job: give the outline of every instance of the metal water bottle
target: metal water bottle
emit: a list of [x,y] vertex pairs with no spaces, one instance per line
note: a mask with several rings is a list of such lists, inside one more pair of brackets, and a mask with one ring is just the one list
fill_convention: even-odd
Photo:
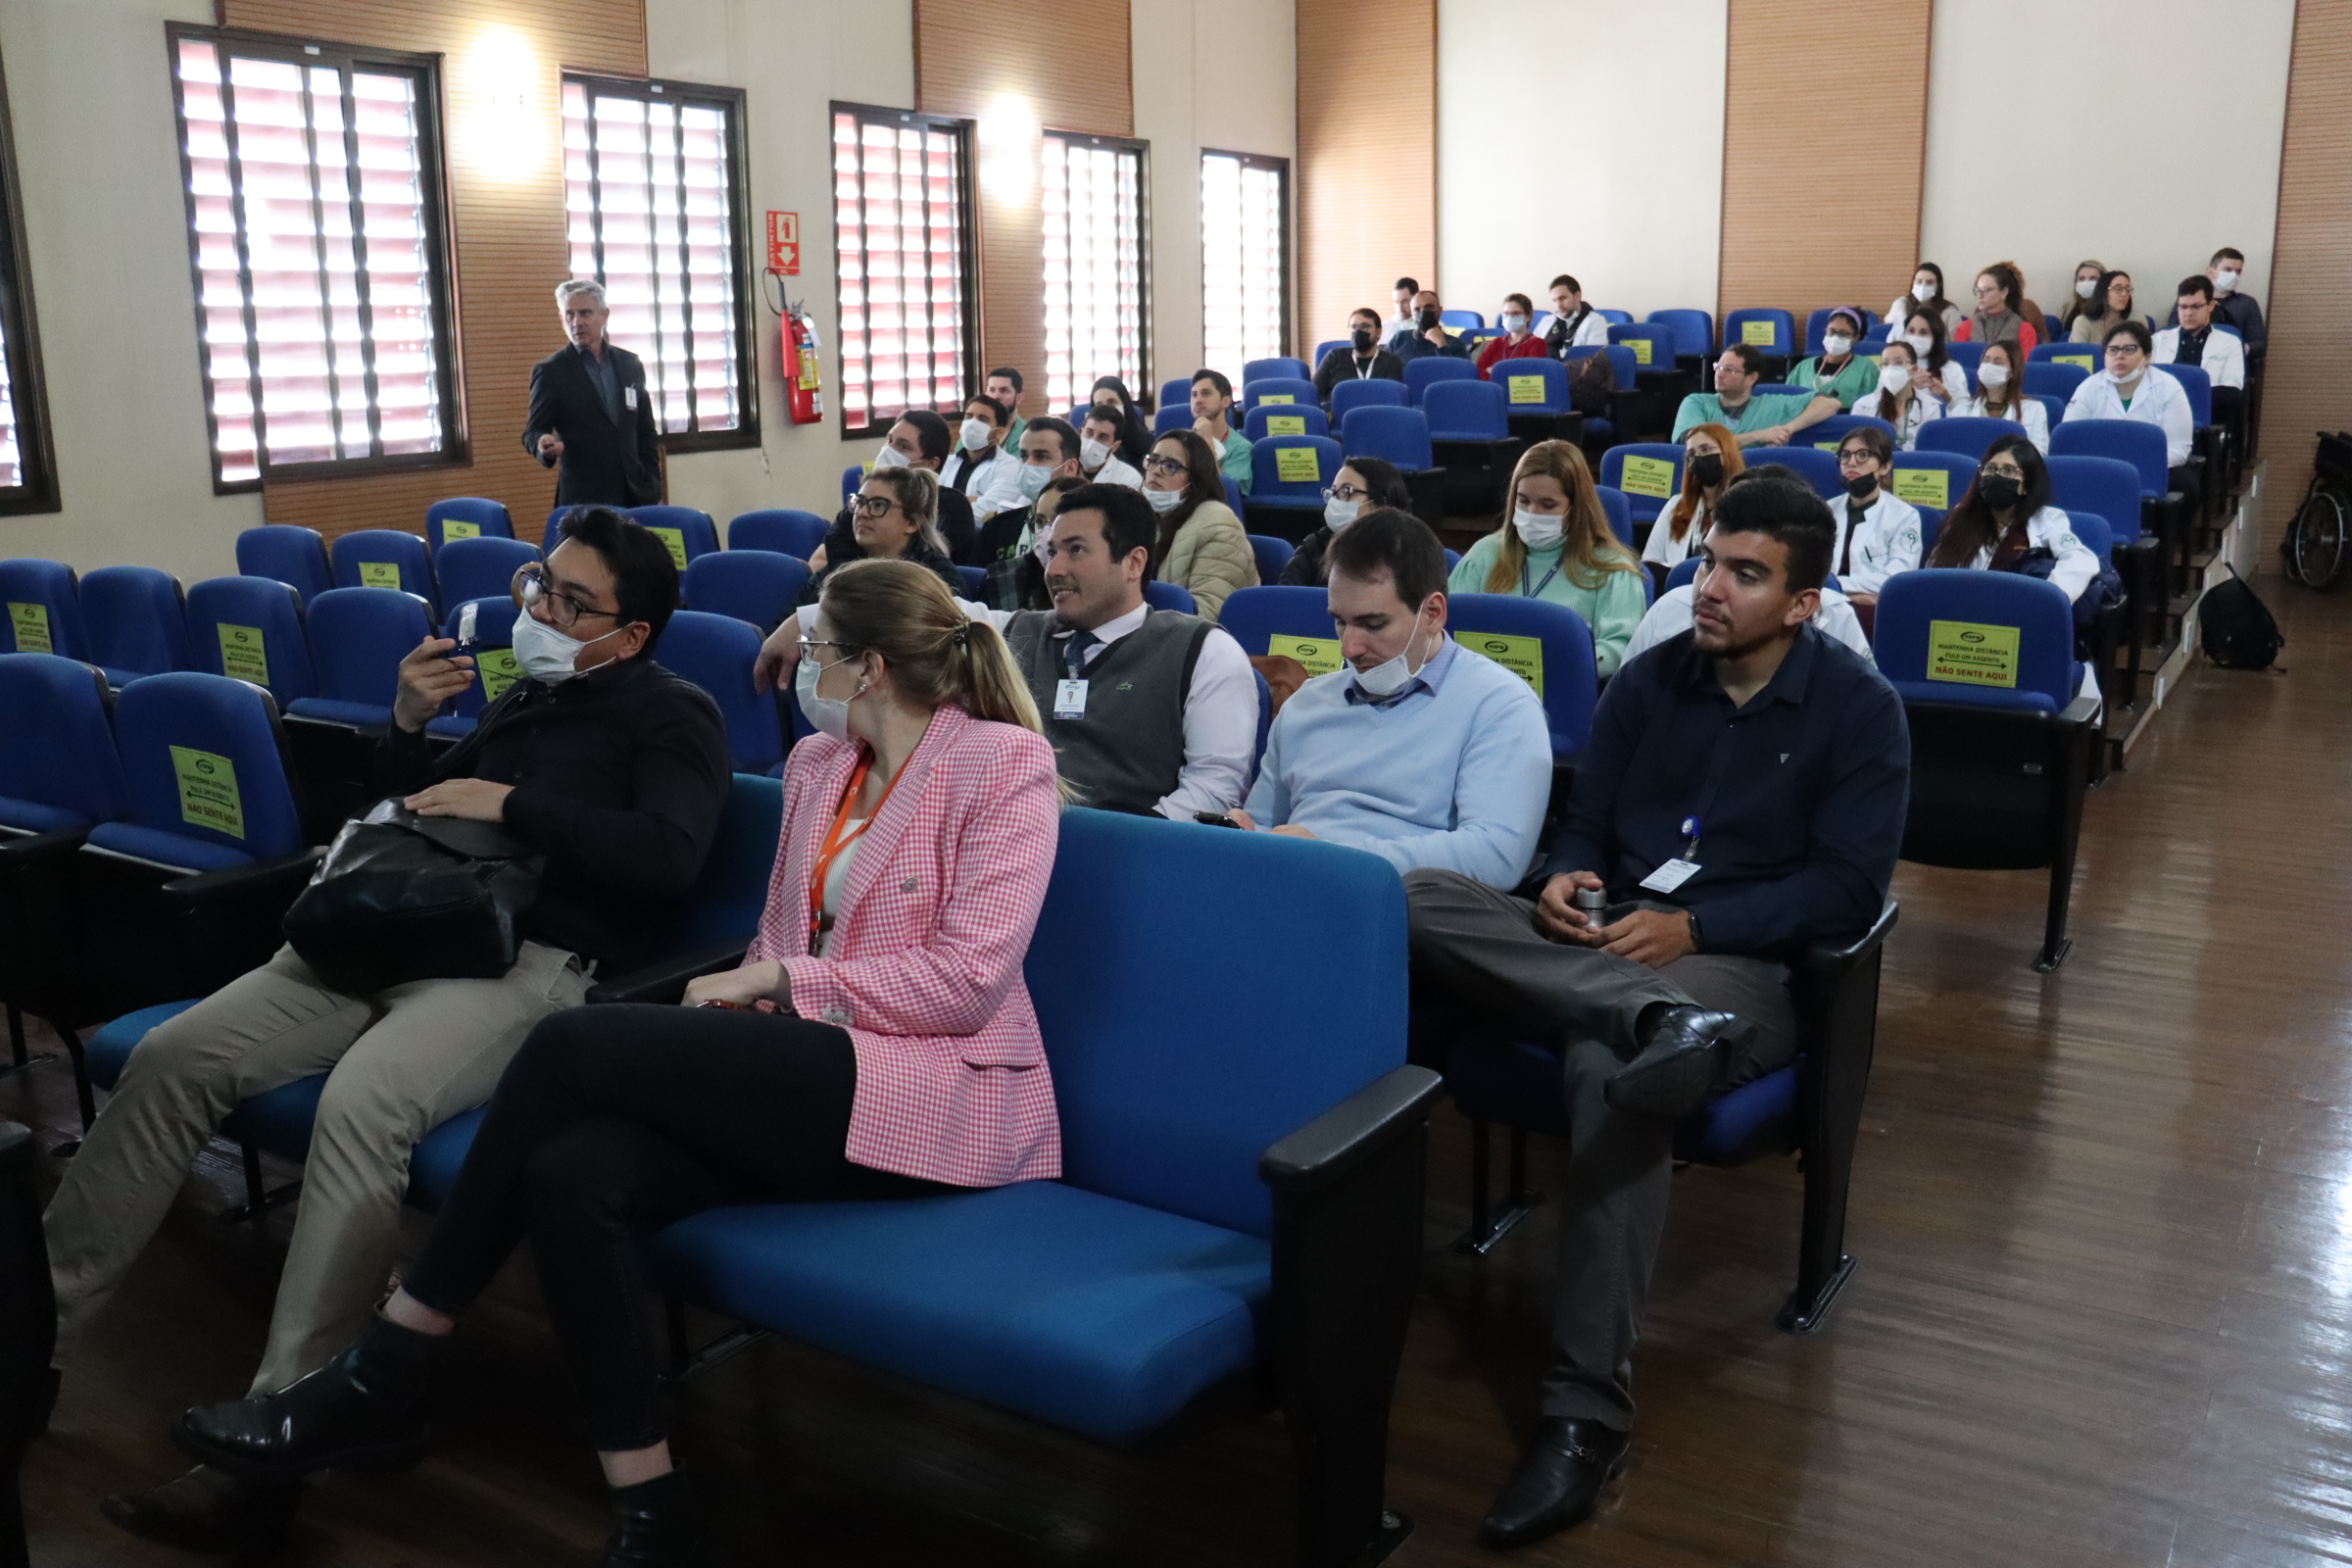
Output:
[[1585,915],[1588,923],[1588,929],[1597,929],[1606,923],[1604,913],[1607,903],[1607,896],[1604,889],[1592,888],[1578,888],[1574,894],[1574,906]]

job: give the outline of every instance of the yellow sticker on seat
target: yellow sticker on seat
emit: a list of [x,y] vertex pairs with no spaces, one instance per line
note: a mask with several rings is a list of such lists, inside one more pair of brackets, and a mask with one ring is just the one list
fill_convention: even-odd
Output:
[[1268,656],[1273,657],[1286,656],[1296,660],[1313,676],[1340,670],[1344,662],[1338,639],[1317,639],[1270,634],[1268,641]]
[[484,648],[477,650],[476,657],[485,702],[494,702],[521,677],[521,670],[514,653],[508,648]]
[[2096,369],[2096,363],[2092,357],[2085,355],[2072,355],[2052,356],[2050,363],[2080,368],[2088,373]]
[[648,530],[661,538],[667,548],[676,568],[683,571],[689,564],[682,529],[666,527],[652,527]]
[[1677,465],[1671,460],[1629,456],[1623,462],[1619,487],[1624,493],[1661,499],[1670,498],[1674,493]]
[[1624,344],[1632,350],[1638,365],[1645,367],[1652,365],[1652,341],[1644,336],[1626,340]]
[[396,563],[369,562],[362,561],[357,567],[363,587],[400,589],[401,585],[400,568]]
[[17,652],[51,654],[55,652],[46,605],[37,603],[11,602],[7,604]]
[[1893,472],[1893,493],[1897,499],[1916,506],[1924,505],[1942,510],[1949,510],[1949,473],[1941,468],[1914,469],[1897,466]]
[[1262,405],[1295,405],[1296,401],[1295,394],[1262,394],[1258,399],[1258,403]]
[[1510,636],[1493,633],[1457,631],[1454,635],[1458,644],[1485,656],[1528,681],[1540,698],[1544,695],[1544,663],[1542,639],[1535,636]]
[[1318,449],[1310,446],[1279,447],[1276,452],[1277,479],[1281,482],[1317,482],[1321,480]]
[[1307,434],[1307,422],[1303,414],[1270,415],[1263,421],[1266,434],[1270,436],[1303,436]]
[[260,628],[217,622],[216,628],[221,655],[222,672],[225,676],[268,687],[270,680],[264,634]]
[[1815,449],[1834,453],[1838,451],[1841,443],[1838,441],[1814,442]]
[[1541,375],[1512,374],[1507,377],[1509,400],[1512,405],[1529,404],[1541,405],[1546,403],[1545,378]]
[[1777,340],[1776,323],[1769,320],[1751,320],[1743,321],[1741,331],[1741,342],[1751,345],[1770,345]]
[[183,821],[242,840],[245,836],[245,819],[233,764],[227,758],[196,749],[171,746],[169,750],[176,780]]
[[1930,626],[1926,675],[1929,680],[1987,687],[2016,689],[2021,630],[2015,627],[1934,619]]
[[441,523],[444,543],[455,540],[479,537],[481,533],[480,525],[471,522],[450,519]]

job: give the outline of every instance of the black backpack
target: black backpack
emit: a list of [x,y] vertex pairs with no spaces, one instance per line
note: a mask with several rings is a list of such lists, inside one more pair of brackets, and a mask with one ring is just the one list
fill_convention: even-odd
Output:
[[2209,661],[2223,668],[2263,669],[2272,666],[2284,641],[2274,616],[2249,584],[2237,576],[2232,566],[2229,579],[2209,588],[2198,603],[2197,612],[2200,643]]

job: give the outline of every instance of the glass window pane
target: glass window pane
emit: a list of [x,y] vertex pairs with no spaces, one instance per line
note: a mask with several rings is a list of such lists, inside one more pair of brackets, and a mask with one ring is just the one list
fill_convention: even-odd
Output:
[[1284,354],[1287,316],[1287,163],[1205,152],[1200,167],[1202,264],[1203,362],[1240,383],[1246,362]]
[[1142,151],[1087,145],[1068,137],[1044,136],[1041,197],[1045,262],[1045,312],[1048,400],[1055,408],[1074,407],[1100,376],[1117,375],[1133,390],[1142,384],[1143,289],[1141,228]]
[[871,116],[839,107],[834,113],[835,207],[841,401],[845,431],[855,434],[885,425],[909,408],[928,408],[952,416],[976,377],[962,330],[969,316],[970,259],[963,241],[961,204],[966,175],[963,135],[942,122],[907,123],[896,113]]

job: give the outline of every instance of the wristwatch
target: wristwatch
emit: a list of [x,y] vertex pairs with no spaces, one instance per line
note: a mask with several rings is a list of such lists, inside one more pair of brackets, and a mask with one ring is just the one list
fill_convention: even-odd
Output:
[[1694,952],[1703,950],[1703,939],[1698,914],[1694,908],[1686,908],[1690,941]]

